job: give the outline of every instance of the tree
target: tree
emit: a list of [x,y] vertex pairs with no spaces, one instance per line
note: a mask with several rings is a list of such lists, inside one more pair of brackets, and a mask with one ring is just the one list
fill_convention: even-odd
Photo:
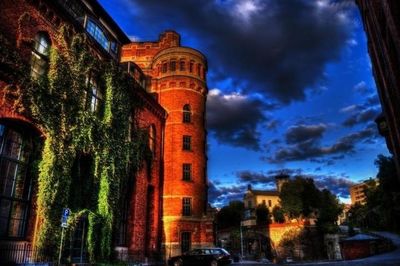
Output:
[[217,225],[219,229],[223,229],[233,227],[239,227],[241,222],[244,209],[244,203],[240,201],[231,201],[228,206],[224,206],[217,214],[216,221],[217,221]]
[[337,219],[340,214],[343,210],[343,205],[340,204],[336,196],[332,194],[329,190],[323,189],[319,194],[319,203],[317,223],[318,228],[324,233],[333,233],[337,232],[338,228],[337,223]]
[[272,211],[272,214],[275,222],[280,223],[284,223],[285,221],[284,213],[282,209],[282,208],[278,207],[280,206],[275,206]]
[[298,175],[294,180],[290,180],[283,184],[280,195],[280,200],[283,212],[291,218],[297,219],[303,217],[309,217],[318,206],[318,200],[319,190],[315,186],[314,181],[310,178],[305,178]]
[[265,204],[259,204],[256,208],[256,219],[257,225],[266,225],[270,223],[269,211]]

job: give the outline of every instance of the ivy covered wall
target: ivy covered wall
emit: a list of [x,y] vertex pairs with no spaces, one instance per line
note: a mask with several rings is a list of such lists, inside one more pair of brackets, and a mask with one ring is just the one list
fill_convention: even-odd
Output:
[[[3,65],[15,69],[13,75],[14,81],[4,88],[3,95],[5,99],[13,99],[15,110],[31,119],[36,126],[41,129],[45,136],[42,151],[38,156],[37,205],[38,225],[34,243],[37,254],[55,257],[59,247],[61,234],[60,220],[62,207],[70,207],[72,212],[67,236],[71,236],[81,216],[87,217],[88,224],[87,241],[88,252],[91,262],[109,260],[112,249],[113,233],[117,228],[122,189],[141,166],[143,160],[151,161],[151,154],[147,145],[147,133],[139,129],[133,121],[142,104],[132,92],[134,81],[121,71],[115,63],[100,60],[89,51],[85,35],[79,34],[72,36],[68,35],[69,31],[64,25],[53,41],[57,46],[53,45],[50,52],[48,74],[35,81],[30,80],[29,69],[15,50],[8,45],[4,37],[0,35],[0,55]],[[89,109],[91,95],[88,86],[88,77],[94,77],[104,96],[102,107],[99,112],[94,112]]]

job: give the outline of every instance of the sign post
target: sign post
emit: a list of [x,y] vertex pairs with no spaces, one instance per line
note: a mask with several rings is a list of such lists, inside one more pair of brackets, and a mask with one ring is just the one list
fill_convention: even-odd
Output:
[[63,245],[64,232],[64,228],[67,228],[68,226],[67,222],[68,220],[69,215],[70,217],[71,212],[69,208],[63,208],[61,219],[61,229],[62,227],[61,236],[61,240],[59,254],[58,261],[58,265],[61,265],[61,261]]

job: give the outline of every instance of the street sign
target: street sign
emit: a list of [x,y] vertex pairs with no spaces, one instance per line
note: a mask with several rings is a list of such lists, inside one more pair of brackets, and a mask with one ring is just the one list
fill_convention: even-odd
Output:
[[70,216],[71,212],[69,208],[63,208],[61,220],[61,227],[66,228],[68,227],[67,220],[68,222],[68,217]]

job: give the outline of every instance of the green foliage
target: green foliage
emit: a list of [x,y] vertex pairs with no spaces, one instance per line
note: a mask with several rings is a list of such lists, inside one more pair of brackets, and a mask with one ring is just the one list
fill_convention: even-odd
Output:
[[329,190],[323,189],[320,193],[319,200],[318,217],[317,221],[317,225],[322,232],[327,233],[336,233],[338,229],[337,222],[338,216],[343,212],[343,206],[339,202],[336,196],[332,194]]
[[270,219],[269,209],[267,208],[265,204],[259,204],[256,208],[256,219],[257,225],[266,225],[270,223],[271,222]]
[[367,199],[365,205],[354,205],[350,210],[349,224],[366,229],[383,230],[395,231],[400,232],[400,226],[398,222],[400,219],[400,183],[397,175],[393,158],[379,155],[375,162],[376,166],[380,169],[377,175],[380,184],[377,185],[371,180],[365,191]]
[[231,201],[228,206],[224,206],[217,214],[216,220],[219,229],[223,229],[233,227],[239,227],[240,225],[244,209],[244,205],[243,202],[239,201]]
[[278,207],[280,206],[275,206],[272,211],[273,218],[275,222],[280,223],[284,223],[285,221],[284,213],[282,209],[282,208]]
[[[84,35],[68,36],[66,27],[62,27],[56,41],[59,49],[51,49],[48,74],[35,81],[29,81],[29,70],[23,75],[19,71],[12,76],[13,84],[5,89],[5,94],[16,96],[15,105],[16,110],[32,119],[45,135],[44,146],[39,164],[38,189],[38,215],[40,224],[35,243],[38,253],[54,257],[59,244],[61,234],[60,219],[62,207],[71,207],[73,214],[70,231],[77,223],[77,219],[83,215],[88,218],[88,230],[87,245],[91,261],[104,261],[110,258],[113,232],[116,228],[119,216],[118,205],[122,198],[121,191],[130,176],[141,167],[144,158],[150,164],[152,156],[147,146],[147,134],[138,128],[136,124],[130,126],[129,117],[136,122],[135,115],[143,104],[132,94],[133,81],[112,62],[102,62],[89,52]],[[89,75],[96,78],[97,83],[105,96],[101,113],[89,111],[90,93],[87,82]],[[25,65],[16,52],[8,47],[6,42],[1,42],[0,47],[1,66],[13,67]],[[90,158],[85,166],[90,168],[87,172],[91,177],[84,176],[79,172],[82,155]],[[85,185],[81,190],[71,191],[75,186]],[[134,142],[129,140],[128,135],[133,135]],[[0,40],[5,39],[0,35]],[[44,253],[50,251],[49,255]]]
[[284,183],[282,187],[280,195],[281,205],[284,212],[291,218],[296,218],[307,217],[311,215],[313,211],[317,209],[318,205],[318,199],[317,201],[319,191],[315,186],[313,180],[309,178],[305,178],[298,176],[294,179]]
[[329,190],[325,189],[321,191],[317,189],[312,179],[298,176],[293,180],[290,180],[283,185],[280,196],[281,203],[283,212],[291,218],[306,218],[317,217],[317,225],[323,233],[331,233],[336,232],[338,228],[336,222],[338,217],[342,211],[342,207],[339,203],[338,199]]

